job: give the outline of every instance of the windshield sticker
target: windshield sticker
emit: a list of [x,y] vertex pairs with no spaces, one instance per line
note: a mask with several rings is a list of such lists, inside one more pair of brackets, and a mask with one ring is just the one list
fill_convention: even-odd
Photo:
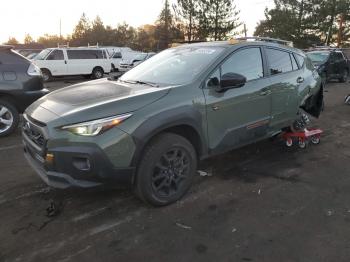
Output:
[[203,54],[207,54],[210,55],[214,53],[215,52],[217,51],[214,49],[208,49],[202,48],[200,49],[195,50],[195,53]]

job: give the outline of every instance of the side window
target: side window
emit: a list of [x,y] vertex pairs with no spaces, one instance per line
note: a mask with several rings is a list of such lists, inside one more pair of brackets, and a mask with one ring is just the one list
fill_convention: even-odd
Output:
[[305,61],[306,68],[310,70],[315,70],[315,68],[311,60],[312,59],[306,58]]
[[47,58],[47,60],[64,60],[64,58],[63,51],[61,50],[54,50],[54,52],[53,50]]
[[264,76],[262,58],[260,48],[257,47],[253,48],[249,48],[241,50],[236,52],[222,64],[221,69],[221,75],[228,73],[234,73],[239,74],[245,76],[248,81],[261,78]]
[[302,68],[303,67],[305,62],[305,58],[303,56],[295,54],[296,55],[294,55],[298,63],[300,68]]
[[344,58],[342,54],[338,52],[335,53],[336,61],[339,62],[340,62],[344,60]]
[[267,51],[267,55],[269,63],[269,70],[272,76],[273,75],[288,72],[293,70],[291,59],[289,53],[284,51],[273,49],[268,48]]
[[294,55],[290,54],[291,59],[292,63],[293,70],[298,70],[299,69],[296,61]]
[[120,52],[116,52],[113,57],[114,58],[118,59],[122,58],[122,56]]
[[73,60],[78,59],[103,59],[103,54],[102,50],[67,50],[67,52],[68,58]]

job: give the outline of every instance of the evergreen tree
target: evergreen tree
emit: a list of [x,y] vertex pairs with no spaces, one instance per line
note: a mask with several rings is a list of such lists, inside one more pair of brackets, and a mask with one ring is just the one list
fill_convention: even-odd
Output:
[[231,35],[236,34],[235,30],[243,24],[239,20],[239,14],[240,12],[237,8],[233,0],[200,0],[199,5],[199,31],[201,35],[210,39],[217,40],[222,40],[226,39]]
[[83,13],[78,23],[75,27],[73,31],[72,38],[72,45],[80,46],[82,45],[86,45],[90,42],[89,41],[88,37],[91,30],[91,24],[87,17],[86,17],[85,13]]
[[[265,36],[279,38],[292,41],[294,42],[296,47],[305,48],[313,45],[325,43],[329,45],[330,43],[334,42],[337,37],[337,33],[339,29],[338,19],[343,15],[345,25],[350,16],[350,0],[275,0],[275,7],[269,10],[265,10],[265,19],[259,23],[254,34],[260,36]],[[348,39],[348,31],[344,30],[342,34],[343,39]]]
[[197,39],[198,37],[197,31],[198,23],[198,18],[197,20],[198,12],[198,7],[199,0],[177,0],[177,4],[175,5],[174,6],[175,13],[179,18],[181,24],[183,25],[185,33],[186,39],[187,41],[191,41]]
[[19,44],[19,43],[17,39],[13,37],[9,37],[8,41],[4,44],[10,45],[14,45]]
[[35,42],[32,37],[28,34],[26,34],[24,40],[24,44],[30,44]]

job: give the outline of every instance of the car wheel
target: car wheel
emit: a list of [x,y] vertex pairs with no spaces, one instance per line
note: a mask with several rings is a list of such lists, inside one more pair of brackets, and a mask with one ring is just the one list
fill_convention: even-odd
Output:
[[99,79],[103,77],[104,76],[104,72],[102,68],[98,67],[97,67],[93,69],[92,73],[92,77],[95,79]]
[[17,110],[12,104],[7,101],[0,99],[0,137],[2,137],[8,135],[14,131],[17,127],[19,122],[19,114]]
[[170,133],[165,133],[158,136],[146,147],[139,165],[136,180],[135,190],[138,195],[145,202],[155,206],[162,206],[170,204],[180,199],[189,189],[192,183],[197,167],[197,159],[196,152],[193,146],[188,140],[181,136]]
[[46,69],[41,69],[42,73],[43,80],[44,82],[48,82],[52,80],[52,76],[50,71]]
[[345,69],[342,75],[340,79],[339,77],[339,82],[343,83],[347,81],[348,77],[348,71],[346,70]]
[[314,144],[319,144],[321,140],[320,141],[320,136],[312,136],[311,138],[311,142]]
[[305,149],[307,145],[306,141],[300,138],[299,139],[298,144],[299,148],[304,149]]

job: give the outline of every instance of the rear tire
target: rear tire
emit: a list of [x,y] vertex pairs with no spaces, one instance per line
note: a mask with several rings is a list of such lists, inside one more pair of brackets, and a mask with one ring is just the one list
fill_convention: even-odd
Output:
[[104,74],[104,72],[102,68],[101,67],[97,67],[93,69],[92,74],[93,79],[98,79],[103,78]]
[[135,188],[137,195],[145,202],[155,206],[163,206],[168,205],[180,199],[190,189],[197,167],[197,157],[196,152],[193,146],[188,140],[181,136],[171,133],[164,133],[153,139],[145,149],[141,160],[138,166]]
[[348,77],[348,71],[346,70],[344,70],[342,75],[339,79],[340,84],[341,83],[345,83],[347,81]]
[[0,99],[0,137],[3,137],[8,135],[15,131],[15,130],[18,126],[19,122],[19,115],[18,111],[15,106],[11,103],[3,99]]

